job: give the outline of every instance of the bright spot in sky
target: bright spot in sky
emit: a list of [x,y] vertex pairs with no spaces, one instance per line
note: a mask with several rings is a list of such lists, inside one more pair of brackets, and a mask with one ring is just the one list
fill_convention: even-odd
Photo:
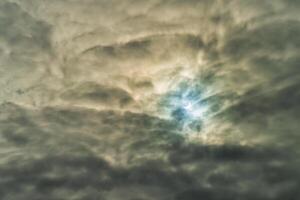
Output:
[[207,107],[203,105],[201,106],[202,105],[197,105],[197,102],[194,102],[189,100],[185,100],[182,105],[183,107],[188,113],[192,118],[203,118],[204,116],[205,111],[207,111]]
[[190,96],[181,95],[173,97],[171,97],[170,101],[170,109],[174,111],[173,113],[174,117],[183,121],[194,120],[201,120],[205,117],[205,113],[208,109],[207,105],[200,100],[202,100],[199,93],[194,98]]
[[200,131],[202,127],[204,121],[209,110],[209,106],[205,100],[204,94],[205,88],[198,83],[193,81],[186,81],[181,83],[174,89],[168,92],[162,99],[161,106],[167,115],[178,122],[184,130]]

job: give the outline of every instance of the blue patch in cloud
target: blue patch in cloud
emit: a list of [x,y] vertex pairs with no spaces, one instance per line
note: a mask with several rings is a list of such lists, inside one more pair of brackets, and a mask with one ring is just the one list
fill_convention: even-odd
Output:
[[176,87],[163,96],[160,102],[160,107],[164,113],[168,115],[172,120],[176,120],[179,123],[183,130],[190,130],[199,132],[200,131],[209,111],[210,105],[205,99],[205,93],[206,89],[199,81],[193,80],[185,80],[180,82]]

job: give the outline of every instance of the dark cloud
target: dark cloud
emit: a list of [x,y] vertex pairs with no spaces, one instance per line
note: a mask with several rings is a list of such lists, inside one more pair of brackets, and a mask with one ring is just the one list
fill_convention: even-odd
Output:
[[[0,119],[0,199],[11,200],[25,199],[40,200],[86,199],[109,200],[192,200],[196,199],[215,200],[296,200],[300,198],[298,190],[300,184],[299,139],[300,96],[299,61],[299,2],[294,0],[257,1],[231,0],[214,1],[208,0],[116,0],[106,1],[100,0],[74,1],[3,0],[0,5]],[[169,96],[173,90],[178,96],[192,89],[192,85],[197,85],[197,89],[191,94],[197,102],[201,92],[198,110],[207,104],[210,113],[201,116],[201,128],[188,130],[183,129],[182,123],[190,113],[165,113],[163,109],[175,110],[184,106],[174,104]],[[185,87],[179,88],[180,84],[185,82]]]
[[[10,150],[9,157],[3,158],[0,173],[2,178],[1,185],[1,198],[6,199],[16,199],[25,198],[38,199],[46,195],[48,199],[63,199],[71,196],[76,199],[91,198],[108,199],[112,196],[119,199],[118,195],[123,194],[126,199],[140,198],[151,199],[155,196],[160,196],[164,199],[196,199],[200,198],[213,199],[247,199],[249,196],[256,199],[278,199],[282,195],[297,195],[295,188],[299,183],[300,175],[297,170],[296,154],[279,148],[270,146],[252,147],[237,145],[211,145],[191,144],[184,141],[172,123],[161,119],[145,115],[130,113],[121,114],[113,111],[97,111],[82,109],[48,108],[41,110],[26,109],[12,104],[6,104],[1,107],[2,112],[1,121],[2,151],[8,146]],[[140,188],[134,193],[130,192],[131,188]],[[280,188],[274,191],[274,187]],[[277,195],[272,196],[273,191]]]
[[50,32],[50,26],[46,23],[40,20],[35,19],[29,14],[22,10],[22,9],[18,4],[12,3],[6,3],[5,1],[0,4],[1,14],[0,20],[2,28],[1,31],[1,36],[4,43],[8,43],[6,47],[10,48],[10,52],[11,56],[24,56],[27,54],[32,54],[36,53],[50,50],[51,44],[49,40]]
[[36,87],[36,83],[40,81],[49,67],[45,65],[53,54],[51,40],[51,26],[46,22],[36,18],[24,10],[17,4],[4,1],[1,1],[0,6],[0,38],[1,42],[0,49],[0,65],[1,63],[0,76],[1,80],[0,85],[3,89],[0,93],[0,101],[28,101],[28,98],[22,98],[24,92]]
[[230,38],[227,43],[224,50],[226,54],[230,54],[236,59],[243,58],[241,59],[245,59],[249,58],[245,55],[252,54],[250,58],[256,55],[265,55],[263,54],[272,55],[281,54],[287,51],[292,51],[299,48],[300,42],[298,37],[300,29],[300,23],[296,20],[287,20],[285,21],[281,21],[275,22],[254,28],[253,30],[237,30],[235,34],[235,32],[229,34]]
[[124,90],[119,88],[115,88],[107,86],[96,84],[98,83],[89,82],[85,82],[87,83],[83,83],[76,87],[72,89],[68,90],[61,95],[63,99],[67,100],[68,101],[82,103],[89,103],[102,104],[112,106],[122,107],[126,106],[130,104],[134,101],[130,94]]

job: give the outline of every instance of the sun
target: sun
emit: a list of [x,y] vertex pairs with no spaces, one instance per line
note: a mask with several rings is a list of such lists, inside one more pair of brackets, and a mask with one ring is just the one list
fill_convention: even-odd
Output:
[[205,89],[200,83],[195,81],[188,80],[178,84],[176,87],[163,96],[161,102],[161,106],[164,113],[170,118],[178,122],[184,131],[185,130],[200,131],[206,118],[209,111],[210,106],[205,99]]

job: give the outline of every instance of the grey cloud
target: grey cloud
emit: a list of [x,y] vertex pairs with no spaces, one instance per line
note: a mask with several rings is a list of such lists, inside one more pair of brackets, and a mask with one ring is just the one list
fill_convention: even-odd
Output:
[[245,95],[238,104],[232,107],[223,113],[221,118],[232,123],[233,123],[243,131],[245,137],[247,137],[249,141],[254,140],[260,140],[264,143],[269,143],[275,146],[283,146],[288,149],[289,152],[298,152],[297,143],[299,137],[298,132],[298,123],[297,119],[299,115],[299,107],[298,103],[299,99],[298,93],[299,87],[299,83],[288,86],[280,90],[270,91],[258,90],[250,95]]
[[7,48],[10,48],[10,52],[12,56],[16,55],[20,55],[28,53],[30,55],[38,53],[45,51],[50,51],[51,45],[49,38],[51,31],[50,26],[46,23],[37,19],[33,18],[30,14],[25,12],[21,7],[14,3],[10,3],[2,2],[1,5],[1,18],[0,18],[2,26],[1,32],[2,40],[4,40],[4,44],[7,43]]
[[[165,34],[155,33],[148,36],[134,38],[126,42],[119,42],[108,45],[98,45],[90,47],[84,50],[75,57],[68,60],[66,62],[63,66],[63,71],[67,80],[74,82],[85,80],[90,80],[104,84],[117,77],[125,77],[129,79],[134,79],[136,78],[134,74],[138,74],[140,76],[145,76],[153,78],[150,74],[162,71],[159,66],[161,61],[166,63],[176,59],[182,58],[191,62],[195,62],[199,50],[204,49],[205,45],[202,40],[201,35],[185,33],[174,33]],[[157,67],[153,67],[153,65],[158,65]],[[121,84],[123,81],[117,81]]]
[[46,64],[52,55],[51,32],[51,26],[47,23],[34,17],[17,4],[4,1],[0,2],[0,22],[1,26],[0,30],[1,50],[0,60],[1,65],[0,76],[1,78],[0,85],[2,89],[0,93],[0,102],[9,101],[22,101],[24,95],[21,93],[37,86],[35,84],[41,80],[47,70]]
[[235,33],[229,33],[230,38],[225,46],[225,54],[230,54],[236,59],[243,58],[247,58],[246,55],[251,54],[251,56],[259,54],[271,54],[271,56],[274,54],[281,54],[286,51],[291,50],[299,48],[299,42],[300,42],[298,37],[300,29],[299,22],[296,20],[286,20],[288,21],[276,22],[272,22],[268,24],[258,27],[253,30],[239,30]]
[[[15,0],[0,3],[0,60],[1,64],[0,87],[0,102],[11,101],[0,106],[0,198],[9,200],[26,199],[88,199],[139,200],[161,199],[165,200],[220,199],[266,200],[299,199],[299,120],[299,41],[298,2],[293,0],[256,1],[232,0],[217,1],[203,0],[146,0],[115,0],[61,1]],[[203,127],[199,133],[183,132],[177,120],[163,117],[157,104],[182,80],[193,80],[208,89],[210,93],[203,102],[211,105],[214,115],[204,120]]]
[[130,88],[130,89],[134,90],[138,90],[140,89],[144,91],[144,92],[148,90],[151,90],[153,88],[153,84],[150,78],[144,77],[140,78],[130,79],[128,80],[128,84]]
[[[144,114],[137,114],[129,112],[122,113],[115,111],[94,111],[89,109],[77,108],[45,108],[41,110],[35,110],[19,108],[12,104],[6,104],[0,107],[3,112],[1,115],[1,131],[3,138],[13,147],[15,144],[17,148],[33,149],[41,149],[41,154],[49,154],[59,152],[63,149],[65,153],[74,151],[76,148],[80,149],[78,153],[90,152],[90,148],[100,152],[101,155],[107,155],[115,162],[119,162],[118,158],[123,156],[125,164],[129,158],[133,161],[142,158],[147,155],[156,157],[156,153],[174,143],[180,142],[180,135],[176,136],[178,131],[177,126],[174,122],[168,121],[155,117]],[[131,154],[129,150],[136,151],[141,151],[140,155]],[[60,143],[60,148],[53,148]],[[153,142],[147,144],[148,139]],[[125,147],[126,151],[122,151]],[[5,113],[12,113],[8,115]]]
[[[284,21],[271,21],[268,23],[250,30],[244,29],[239,30],[237,35],[230,35],[224,50],[224,54],[230,58],[232,67],[227,65],[231,72],[229,76],[222,78],[232,81],[235,86],[239,94],[235,105],[224,112],[221,116],[227,118],[245,133],[249,134],[249,137],[268,138],[272,143],[289,146],[290,150],[294,151],[295,146],[291,145],[291,138],[297,139],[298,128],[295,128],[297,123],[294,119],[298,117],[298,101],[299,79],[297,75],[299,71],[298,64],[299,57],[296,53],[299,45],[297,40],[298,22],[295,20],[286,20]],[[234,82],[240,83],[235,85]]]
[[76,102],[85,104],[92,103],[101,105],[102,104],[114,107],[114,106],[119,107],[123,107],[128,105],[134,102],[134,100],[129,93],[124,90],[123,89],[110,87],[91,82],[85,82],[87,83],[83,83],[76,87],[72,89],[68,90],[61,95],[62,98],[73,103]]
[[83,52],[83,54],[88,53],[91,51],[94,51],[97,56],[98,52],[101,56],[101,53],[106,55],[109,57],[115,57],[125,58],[127,57],[123,54],[135,57],[146,56],[151,52],[147,51],[147,48],[149,48],[150,41],[145,40],[141,41],[131,41],[123,45],[109,46],[102,46],[104,47],[99,46],[93,47],[88,49]]
[[[85,54],[91,51],[94,51],[96,55],[101,53],[114,58],[118,59],[122,58],[125,59],[124,54],[128,56],[138,58],[147,56],[151,56],[151,54],[157,53],[151,49],[151,45],[156,47],[155,43],[161,43],[161,42],[174,44],[172,45],[177,45],[187,49],[191,48],[197,50],[201,49],[204,45],[202,39],[201,41],[201,36],[197,35],[187,34],[157,34],[159,35],[154,35],[147,37],[140,38],[139,40],[133,40],[123,44],[118,44],[103,46],[98,46],[92,47],[84,51],[83,54]],[[160,49],[156,49],[157,51]]]
[[[2,180],[1,192],[2,198],[15,199],[21,199],[20,193],[24,197],[34,199],[42,198],[46,194],[49,199],[64,199],[71,196],[77,199],[91,198],[110,199],[113,195],[116,199],[120,199],[117,194],[122,194],[127,198],[140,198],[151,199],[158,195],[163,199],[196,199],[202,197],[213,199],[252,199],[280,199],[281,195],[297,195],[295,188],[299,181],[299,175],[297,168],[296,154],[270,146],[255,146],[251,147],[236,145],[211,145],[191,144],[184,141],[177,133],[174,124],[155,117],[127,112],[123,115],[113,111],[96,111],[84,109],[48,108],[41,110],[33,110],[10,104],[6,104],[1,107],[2,112],[1,121],[2,148],[8,144],[21,155],[26,156],[26,159],[18,156],[12,152],[7,161],[3,160],[0,169]],[[27,139],[21,142],[7,137],[7,128],[13,128],[12,134],[17,134]],[[130,187],[137,188],[142,187],[135,193],[127,191]],[[279,187],[275,196],[270,195],[274,187]],[[114,128],[108,133],[105,125]],[[126,164],[121,164],[122,159],[127,159]],[[241,184],[246,184],[243,188],[239,188]],[[121,192],[122,187],[125,191]]]
[[241,119],[242,120],[247,118],[252,116],[251,115],[261,114],[266,116],[271,115],[277,112],[284,111],[295,111],[295,109],[299,109],[299,94],[298,89],[300,85],[298,84],[293,84],[286,87],[278,91],[277,90],[273,91],[268,91],[264,92],[264,90],[251,91],[248,95],[245,95],[244,99],[239,104],[232,108],[232,110],[237,112],[235,113],[240,116],[236,116],[237,120]]

